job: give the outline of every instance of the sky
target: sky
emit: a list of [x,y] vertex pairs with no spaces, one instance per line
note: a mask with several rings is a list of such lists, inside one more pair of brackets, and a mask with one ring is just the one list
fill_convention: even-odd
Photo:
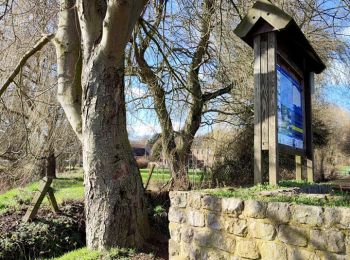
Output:
[[[350,71],[349,67],[340,61],[334,60],[328,67],[325,72],[327,81],[323,90],[323,95],[325,100],[340,107],[344,108],[350,111],[350,79],[349,75]],[[341,32],[343,40],[350,45],[350,24]]]
[[[331,63],[324,73],[327,80],[321,89],[324,100],[330,103],[346,109],[350,111],[350,89],[348,75],[347,73],[340,73],[336,76],[331,74],[336,71],[344,72],[348,68],[343,68],[341,64],[335,60],[335,61]],[[128,128],[130,139],[138,139],[151,137],[153,134],[161,132],[160,126],[157,119],[155,112],[149,109],[136,110],[129,106],[128,121]],[[184,118],[181,118],[181,115],[178,116],[172,119],[175,130],[179,130],[183,124]],[[138,88],[131,90],[134,97],[145,95],[145,87],[138,87]],[[345,29],[341,33],[346,41],[350,44],[350,25],[343,28]],[[197,134],[204,134],[212,130],[212,126],[210,127],[206,126],[201,128]],[[326,1],[327,7],[332,7],[337,0],[333,1]],[[147,101],[151,104],[151,100]],[[139,86],[141,84],[134,84]],[[316,86],[316,88],[321,86]]]

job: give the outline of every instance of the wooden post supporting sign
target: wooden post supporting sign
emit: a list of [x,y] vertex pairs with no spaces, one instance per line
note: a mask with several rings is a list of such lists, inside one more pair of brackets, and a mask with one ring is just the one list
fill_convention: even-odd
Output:
[[268,151],[268,176],[270,185],[277,185],[279,173],[279,152],[285,152],[295,155],[296,169],[296,179],[301,180],[304,166],[306,170],[307,181],[312,182],[314,178],[312,138],[312,131],[311,124],[312,120],[311,105],[312,100],[311,95],[313,87],[313,73],[321,73],[326,67],[314,49],[308,41],[292,17],[268,0],[258,0],[234,31],[238,36],[254,49],[254,183],[260,183],[264,180],[263,151]]

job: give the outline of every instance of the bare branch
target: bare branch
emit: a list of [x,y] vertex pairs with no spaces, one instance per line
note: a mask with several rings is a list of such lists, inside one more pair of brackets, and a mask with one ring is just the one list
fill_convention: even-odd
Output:
[[65,112],[66,116],[78,138],[82,141],[82,125],[81,110],[82,88],[81,84],[82,66],[82,57],[80,45],[80,29],[77,14],[77,10],[72,1],[69,5],[62,6],[59,17],[59,22],[57,34],[54,42],[56,47],[57,61],[58,85],[57,96],[60,103]]
[[234,85],[231,82],[231,84],[214,92],[206,93],[203,94],[203,100],[206,102],[224,94],[225,94],[229,93],[232,89]]
[[48,35],[44,35],[33,47],[33,48],[25,53],[11,74],[0,89],[0,96],[5,92],[8,87],[13,81],[27,61],[27,60],[37,52],[41,50],[47,43],[51,41],[51,40],[54,36],[54,34],[50,34]]
[[[114,58],[118,57],[119,58],[124,57],[123,52],[124,54],[125,47],[127,43],[131,38],[131,34],[139,17],[139,15],[143,9],[147,1],[143,0],[131,1],[134,3],[132,4],[128,2],[130,1],[112,0],[108,2],[106,15],[103,22],[103,30],[101,42],[101,49],[103,53],[108,53]],[[125,24],[125,21],[128,21],[128,24]],[[122,61],[118,60],[117,63]]]
[[[77,1],[77,7],[79,15],[80,24],[78,23],[81,29],[82,40],[84,55],[87,59],[91,55],[91,51],[94,47],[94,46],[100,42],[102,35],[102,26],[103,20],[106,14],[107,5],[106,1],[96,0],[69,0],[67,1]],[[62,0],[60,1],[66,2],[67,0]]]

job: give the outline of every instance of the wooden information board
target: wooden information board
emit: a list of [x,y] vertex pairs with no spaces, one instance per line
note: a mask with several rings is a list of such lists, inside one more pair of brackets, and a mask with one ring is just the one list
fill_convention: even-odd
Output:
[[270,184],[277,185],[279,173],[279,153],[283,152],[295,155],[296,169],[296,179],[301,179],[304,174],[309,182],[313,182],[314,171],[313,162],[312,131],[312,102],[311,95],[314,73],[321,73],[326,67],[291,16],[267,0],[261,0],[256,2],[235,30],[237,35],[254,49],[254,156],[254,183],[263,183],[263,160],[264,151],[268,151],[268,176]]

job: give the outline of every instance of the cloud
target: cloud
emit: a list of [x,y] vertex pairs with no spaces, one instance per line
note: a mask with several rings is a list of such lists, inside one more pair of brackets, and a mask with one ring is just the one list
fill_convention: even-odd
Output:
[[145,123],[138,121],[137,121],[128,126],[128,130],[129,136],[133,139],[138,139],[146,137],[151,137],[153,134],[162,132],[161,131],[160,126],[157,124],[153,124]]

